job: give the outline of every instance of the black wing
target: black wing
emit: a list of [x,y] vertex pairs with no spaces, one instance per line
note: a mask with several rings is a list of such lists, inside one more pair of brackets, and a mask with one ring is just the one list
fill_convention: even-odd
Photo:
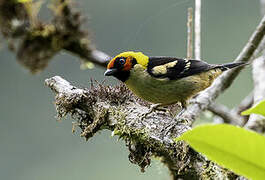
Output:
[[168,78],[171,80],[177,79],[185,77],[207,71],[216,67],[216,65],[211,65],[203,61],[197,60],[191,60],[183,59],[172,57],[150,57],[147,69],[148,73],[152,76],[158,78]]

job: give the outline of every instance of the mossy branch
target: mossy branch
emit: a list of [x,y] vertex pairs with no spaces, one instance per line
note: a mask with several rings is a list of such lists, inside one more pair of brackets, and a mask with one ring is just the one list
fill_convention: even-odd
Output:
[[0,0],[0,30],[5,38],[8,40],[10,49],[16,53],[18,62],[27,68],[33,73],[39,72],[46,68],[51,59],[60,51],[65,50],[80,57],[81,62],[86,61],[105,67],[110,57],[104,53],[94,49],[90,43],[88,32],[82,29],[83,19],[80,12],[73,11],[68,1],[64,0],[54,1],[51,10],[54,16],[50,23],[48,22],[43,22],[38,19],[36,9],[39,9],[40,3],[39,1],[35,2],[31,1],[23,3],[16,1],[4,0]]
[[142,171],[150,164],[152,156],[160,157],[162,162],[167,165],[174,178],[195,179],[206,178],[223,177],[224,179],[229,176],[234,174],[223,169],[215,164],[211,163],[202,156],[188,147],[185,143],[180,143],[176,144],[172,139],[179,136],[184,132],[190,129],[186,121],[177,121],[172,117],[170,113],[158,111],[152,113],[142,120],[141,116],[145,113],[149,111],[146,104],[132,94],[123,84],[115,87],[101,85],[93,83],[90,89],[82,89],[72,86],[69,82],[58,76],[54,77],[46,80],[45,84],[53,90],[56,94],[55,101],[56,109],[58,113],[58,118],[62,118],[68,114],[76,121],[75,125],[81,129],[81,135],[87,140],[100,130],[105,129],[111,130],[113,134],[118,136],[125,141],[130,153],[129,160],[133,163],[139,165]]

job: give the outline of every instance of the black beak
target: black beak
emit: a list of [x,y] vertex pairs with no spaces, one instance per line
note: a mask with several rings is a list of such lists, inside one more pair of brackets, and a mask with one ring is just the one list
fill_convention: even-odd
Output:
[[115,74],[118,70],[116,69],[107,69],[104,74],[104,76],[111,76]]

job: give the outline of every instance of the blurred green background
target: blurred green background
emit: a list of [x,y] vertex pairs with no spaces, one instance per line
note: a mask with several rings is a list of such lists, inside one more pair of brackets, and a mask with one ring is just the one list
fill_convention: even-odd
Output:
[[[17,63],[14,54],[7,50],[6,42],[1,39],[0,64],[0,112],[1,116],[0,123],[0,179],[11,180],[67,180],[80,179],[99,180],[108,179],[112,180],[121,179],[133,180],[137,179],[150,180],[163,180],[170,179],[166,168],[155,159],[145,173],[141,173],[138,167],[130,163],[127,157],[128,152],[123,141],[117,141],[117,137],[110,137],[111,132],[105,130],[87,142],[79,137],[78,133],[71,134],[71,118],[59,122],[55,120],[54,96],[50,90],[44,86],[44,79],[55,75],[59,75],[79,86],[88,86],[90,77],[100,80],[104,80],[103,71],[100,67],[92,70],[80,70],[80,64],[77,57],[62,52],[56,56],[45,71],[38,75],[32,75],[25,69]],[[125,50],[136,50],[141,51],[148,55],[159,55],[185,57],[186,53],[186,20],[187,8],[193,6],[193,0],[165,0],[161,1],[147,0],[109,0],[77,1],[73,0],[75,8],[81,9],[83,14],[88,18],[85,28],[89,29],[92,42],[99,49],[113,56]],[[202,0],[202,58],[209,63],[220,63],[232,61],[238,54],[245,44],[261,18],[259,14],[259,0]],[[228,91],[217,100],[233,108],[252,88],[251,70],[247,67]],[[44,6],[41,13],[44,17],[48,14]],[[116,80],[110,78],[106,81],[115,84]]]

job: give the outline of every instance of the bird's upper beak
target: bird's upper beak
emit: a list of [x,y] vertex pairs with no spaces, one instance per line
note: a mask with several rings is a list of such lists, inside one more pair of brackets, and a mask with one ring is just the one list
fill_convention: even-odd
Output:
[[111,76],[115,74],[118,70],[114,68],[112,69],[107,69],[104,74],[104,76]]

